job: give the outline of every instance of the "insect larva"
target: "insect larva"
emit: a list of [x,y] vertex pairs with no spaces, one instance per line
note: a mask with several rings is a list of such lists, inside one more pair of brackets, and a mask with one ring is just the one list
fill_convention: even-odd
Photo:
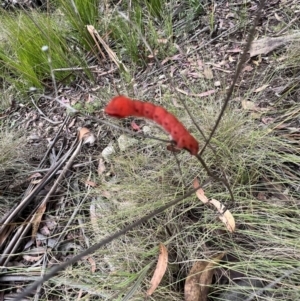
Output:
[[176,144],[178,148],[183,148],[189,151],[193,155],[197,155],[199,149],[199,145],[197,141],[188,131],[184,126],[174,115],[170,113],[160,106],[155,106],[154,104],[147,102],[142,102],[138,100],[133,100],[124,96],[120,95],[113,98],[108,104],[105,108],[105,113],[111,116],[119,118],[123,118],[131,116],[142,117],[150,119],[154,121],[163,127],[167,132],[171,134],[172,138]]

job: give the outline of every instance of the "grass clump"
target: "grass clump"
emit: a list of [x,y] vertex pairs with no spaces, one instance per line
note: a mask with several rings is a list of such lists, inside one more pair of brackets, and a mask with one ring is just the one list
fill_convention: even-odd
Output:
[[[82,0],[84,1],[76,0],[70,0],[64,1],[62,0],[58,2],[59,6],[63,13],[65,20],[69,27],[72,38],[76,41],[77,47],[83,49],[87,52],[91,50],[94,55],[98,56],[97,50],[95,47],[95,43],[86,28],[87,25],[91,25],[98,29],[100,25],[103,21],[103,15],[100,15],[99,10],[100,0]],[[84,52],[83,55],[87,55]],[[101,19],[101,22],[98,21]]]
[[[83,67],[88,78],[93,80],[93,76],[87,67],[87,58],[90,54],[102,64],[111,58],[112,50],[116,52],[118,57],[135,67],[151,63],[153,59],[152,53],[145,44],[141,34],[146,40],[156,57],[163,59],[173,54],[175,50],[174,43],[174,20],[178,17],[172,14],[173,4],[166,1],[149,0],[144,3],[137,1],[127,4],[122,3],[111,11],[108,4],[102,4],[99,0],[87,1],[57,1],[55,11],[49,14],[23,11],[11,13],[4,11],[1,25],[3,29],[2,42],[0,49],[0,57],[3,62],[0,75],[6,81],[20,89],[24,89],[33,86],[37,88],[52,87],[49,80],[51,72],[47,56],[51,57],[52,69],[56,69],[76,67]],[[67,71],[59,71],[54,73],[58,82],[70,78],[73,73]],[[106,45],[102,45],[92,33],[87,30],[88,25],[93,26]],[[183,4],[194,11],[195,4],[192,0]],[[39,51],[44,45],[50,48],[49,54]],[[119,14],[118,10],[126,11],[129,21]],[[178,14],[183,16],[180,8]],[[198,4],[196,12],[200,9]]]
[[[80,61],[77,56],[72,54],[71,50],[67,44],[64,35],[64,28],[57,23],[53,18],[33,12],[31,14],[22,12],[15,15],[4,14],[1,20],[5,42],[0,51],[0,57],[3,61],[2,76],[7,81],[20,89],[30,86],[38,88],[49,85],[50,69],[48,58],[48,53],[41,51],[43,46],[48,46],[53,69],[79,65]],[[56,72],[56,80],[62,80],[69,75],[69,72]]]
[[[158,58],[163,58],[169,55],[174,51],[172,41],[173,43],[173,37],[172,20],[170,12],[166,9],[164,9],[164,16],[160,15],[161,8],[164,4],[162,3],[158,6],[150,1],[146,2],[145,6],[136,1],[132,6],[128,8],[126,16],[117,13],[113,14],[109,24],[109,28],[113,41],[116,41],[115,46],[119,54],[125,61],[134,63],[134,65],[146,65],[153,59],[152,54],[146,45],[142,37],[146,40],[151,49]],[[153,18],[153,14],[158,17],[155,19]]]

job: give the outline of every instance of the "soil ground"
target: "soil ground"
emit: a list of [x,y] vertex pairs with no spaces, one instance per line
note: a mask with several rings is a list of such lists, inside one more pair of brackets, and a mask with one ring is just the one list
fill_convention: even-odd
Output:
[[[132,131],[134,124],[127,121],[120,121],[118,130],[105,123],[97,122],[95,118],[108,121],[102,110],[109,98],[120,92],[161,105],[164,94],[171,100],[169,106],[181,108],[179,98],[192,100],[194,116],[200,110],[211,106],[213,111],[220,106],[231,83],[257,8],[257,1],[214,1],[208,12],[193,22],[191,27],[179,21],[174,25],[180,30],[184,30],[186,34],[173,37],[176,51],[172,56],[163,58],[159,66],[149,55],[147,65],[136,69],[131,82],[126,85],[117,70],[112,71],[111,64],[98,66],[94,73],[98,74],[96,83],[91,83],[78,78],[68,86],[60,85],[58,90],[61,101],[68,105],[79,105],[86,114],[71,115],[61,133],[59,133],[63,121],[67,119],[69,112],[54,100],[52,90],[39,97],[32,97],[32,105],[28,105],[25,100],[13,98],[11,106],[2,113],[3,125],[14,125],[14,129],[23,131],[26,141],[22,156],[31,171],[35,167],[36,179],[40,179],[39,170],[48,169],[51,162],[58,162],[56,156],[61,148],[61,155],[71,148],[77,136],[78,128],[87,127],[97,139],[91,146],[84,146],[73,163],[73,168],[65,175],[66,181],[57,188],[55,198],[48,204],[43,228],[39,229],[38,234],[46,237],[50,234],[57,238],[61,232],[59,261],[66,261],[75,248],[83,249],[117,228],[116,224],[125,225],[148,211],[150,207],[143,207],[139,215],[127,218],[120,213],[120,208],[127,212],[127,206],[140,205],[126,200],[126,186],[120,186],[125,199],[121,206],[112,196],[117,191],[110,191],[102,182],[113,184],[132,176],[128,183],[136,181],[132,173],[144,175],[143,182],[152,176],[154,161],[137,156],[136,160],[144,167],[141,171],[135,164],[134,171],[127,170],[118,179],[118,168],[125,166],[123,160],[131,161],[138,151],[147,156],[150,152],[145,146],[141,151],[137,148],[126,156],[113,163],[104,161],[100,154],[121,135],[122,127]],[[300,147],[300,105],[300,62],[298,42],[285,43],[274,50],[257,56],[249,57],[238,80],[229,110],[242,111],[257,129],[271,128],[274,136],[281,137],[292,147],[287,149],[283,146],[278,152],[296,155]],[[123,244],[140,241],[139,246],[145,239],[148,250],[154,249],[145,237],[155,236],[155,242],[170,240],[169,261],[177,264],[176,268],[170,267],[164,289],[158,292],[158,300],[180,300],[184,292],[184,279],[192,265],[183,265],[184,260],[191,260],[192,247],[183,248],[183,244],[202,240],[200,233],[212,233],[219,237],[212,243],[207,241],[204,248],[211,256],[217,249],[216,242],[227,235],[224,230],[217,229],[215,233],[207,225],[195,235],[183,231],[184,225],[191,225],[205,215],[195,207],[187,203],[176,210],[174,214],[159,215],[157,224],[153,221],[136,230],[135,234],[116,241],[105,252],[118,248]],[[286,206],[287,212],[281,214],[287,219],[294,219],[291,223],[296,225],[299,212],[299,164],[287,162],[286,169],[276,170],[282,177],[290,180],[289,185],[274,181],[269,176],[259,177],[254,185],[264,187],[251,195],[261,202],[275,198],[278,206]],[[300,24],[298,1],[267,1],[256,32],[256,38],[286,36],[299,32]],[[96,187],[98,192],[87,196],[90,203],[84,210],[89,210],[91,226],[95,237],[87,237],[81,227],[74,226],[70,232],[66,231],[69,211],[66,204],[82,206],[77,196]],[[6,191],[4,195],[15,203],[32,179],[16,174],[13,181],[8,184],[3,182]],[[231,276],[223,267],[213,275],[212,285],[229,285],[234,277],[245,277],[245,271],[232,270]],[[152,189],[165,191],[171,195],[169,188],[182,185],[180,176],[172,174],[175,169],[166,171],[166,177]],[[289,283],[281,285],[294,289],[294,294],[283,291],[263,296],[269,300],[290,300],[300,295],[297,282],[292,279]],[[103,262],[96,268],[112,274],[119,259],[111,259],[104,251],[99,257]],[[31,254],[14,258],[12,265],[28,266],[32,263],[41,268],[42,262]],[[101,204],[100,217],[109,224],[116,223],[105,230],[99,227],[93,218],[99,218],[99,212],[93,216],[95,199]],[[127,286],[119,288],[117,279],[108,290],[109,300],[117,300],[114,294],[125,295]],[[70,290],[80,288],[76,281],[77,272],[73,272],[75,278],[66,285],[68,292],[60,292],[60,298],[78,294]],[[246,253],[251,250],[251,241],[242,241],[247,236],[237,235],[235,243],[245,247]],[[100,293],[85,284],[83,295],[100,296],[106,288],[104,284]],[[287,250],[287,256],[291,256],[294,264],[299,255],[294,240],[292,248]],[[138,266],[142,260],[138,250],[127,249],[133,254],[124,254],[125,259],[134,256]],[[42,295],[49,300],[57,300],[50,284]],[[244,211],[243,206],[255,211],[251,206],[232,204],[228,198],[229,209]],[[243,257],[237,258],[228,253],[223,260],[228,264],[239,262]],[[285,265],[272,280],[265,277],[275,287],[281,286],[276,281],[286,269]],[[150,153],[157,155],[159,163],[169,157],[159,149]],[[209,120],[210,124],[199,125],[207,134],[216,120]],[[172,223],[162,226],[164,219],[169,221],[179,215],[178,225]],[[260,240],[264,234],[258,231],[257,241],[253,241],[253,254]],[[46,154],[49,144],[58,135],[58,139],[50,153]],[[247,218],[239,222],[239,230],[247,229]],[[112,213],[106,216],[105,212],[114,212],[114,206],[118,207],[117,223]],[[28,246],[34,243],[29,234],[22,244]],[[53,287],[63,287],[63,277],[58,279]],[[212,170],[219,171],[218,161],[209,165]],[[219,292],[215,291],[209,296],[210,300],[217,300]],[[268,256],[280,257],[285,250],[281,250]],[[140,128],[149,123],[138,120],[136,126]],[[186,235],[182,240],[177,242],[175,237],[180,233]],[[139,197],[149,200],[141,188]],[[95,263],[93,257],[89,257],[92,272]],[[188,155],[180,158],[182,165],[188,160]],[[54,258],[49,260],[49,267],[55,263]],[[107,90],[115,91],[107,98]],[[47,193],[52,182],[42,192]],[[110,204],[100,199],[114,200]],[[80,225],[80,218],[76,218],[76,225]],[[226,296],[221,300],[234,300]],[[213,10],[213,27],[210,18]],[[124,281],[119,272],[115,275]],[[291,192],[293,201],[286,192]],[[72,279],[72,270],[67,275]],[[81,273],[78,283],[84,278]],[[40,164],[46,153],[45,162]],[[32,204],[25,211],[30,212]],[[256,228],[253,222],[251,230]],[[16,282],[10,282],[6,288]],[[188,250],[189,256],[183,253]],[[196,167],[192,167],[191,175]],[[191,182],[187,175],[187,183]],[[26,214],[21,219],[26,219]]]

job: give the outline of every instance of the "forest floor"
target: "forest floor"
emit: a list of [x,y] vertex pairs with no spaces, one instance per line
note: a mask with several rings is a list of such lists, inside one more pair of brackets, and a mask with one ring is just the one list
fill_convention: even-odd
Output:
[[[60,103],[55,100],[54,89],[47,89],[43,94],[13,95],[3,88],[3,92],[9,100],[1,113],[1,135],[0,144],[2,168],[0,191],[2,225],[12,215],[10,222],[24,227],[21,235],[13,228],[2,227],[0,232],[2,256],[0,264],[7,267],[0,276],[1,294],[4,300],[8,300],[51,267],[65,261],[109,235],[192,189],[195,177],[206,184],[203,188],[208,198],[219,200],[234,216],[236,228],[232,234],[220,220],[215,208],[203,203],[194,195],[161,213],[78,262],[47,282],[34,293],[39,300],[77,299],[103,300],[142,300],[149,287],[161,246],[167,250],[168,262],[163,278],[150,299],[157,300],[285,300],[299,300],[300,252],[298,223],[300,212],[300,117],[300,22],[298,1],[267,1],[255,33],[255,38],[234,90],[230,103],[212,140],[202,157],[213,174],[228,181],[234,196],[233,201],[228,190],[221,182],[207,176],[205,168],[185,150],[174,156],[161,141],[142,137],[141,133],[167,140],[166,134],[149,120],[138,118],[118,120],[106,116],[103,110],[109,99],[120,93],[165,107],[182,121],[203,147],[205,140],[191,120],[183,104],[188,108],[204,135],[208,137],[217,119],[232,81],[257,9],[256,1],[215,1],[199,19],[190,23],[178,20],[174,26],[173,49],[157,62],[150,52],[144,58],[146,65],[129,68],[125,58],[123,62],[130,74],[129,79],[124,77],[110,60],[93,66],[95,82],[88,81],[81,73],[68,85],[58,82],[57,87]],[[25,203],[22,214],[11,212],[12,204]],[[8,247],[10,241],[18,245],[18,254]],[[32,228],[24,229],[27,224],[32,224]],[[166,39],[161,39],[160,44],[167,43]],[[41,184],[39,191],[33,190]],[[72,107],[80,111],[74,113]]]

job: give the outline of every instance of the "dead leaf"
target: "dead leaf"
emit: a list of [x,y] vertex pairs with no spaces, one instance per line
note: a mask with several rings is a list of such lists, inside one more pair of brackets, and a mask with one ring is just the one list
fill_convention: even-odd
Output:
[[219,216],[219,219],[225,224],[228,231],[232,233],[235,231],[235,226],[236,228],[235,221],[235,220],[233,216],[229,210],[227,209],[224,213]]
[[182,59],[182,55],[181,54],[177,54],[171,57],[167,57],[163,60],[161,64],[163,65],[169,61],[176,61]]
[[106,168],[104,161],[101,157],[99,160],[98,167],[97,171],[99,176],[101,175],[105,172]]
[[242,100],[241,103],[243,109],[248,110],[253,110],[253,111],[257,110],[256,104],[254,102],[246,100]]
[[204,75],[206,79],[213,79],[213,73],[211,68],[207,66],[205,66],[203,72]]
[[30,183],[35,185],[41,182],[43,180],[41,179],[37,180],[30,181],[32,182]]
[[243,72],[249,72],[253,70],[254,68],[252,66],[248,65],[243,68]]
[[96,138],[93,133],[89,133],[89,134],[84,136],[83,143],[84,144],[88,144],[93,145],[96,140]]
[[272,117],[263,117],[261,120],[263,123],[267,125],[271,123],[276,119]]
[[255,93],[257,93],[262,91],[266,89],[269,85],[267,84],[264,85],[254,90]]
[[263,113],[264,112],[251,112],[250,115],[251,118],[255,120],[260,120]]
[[168,39],[162,38],[161,39],[157,39],[157,42],[161,44],[167,44],[168,43]]
[[72,128],[74,126],[77,119],[75,118],[73,118],[71,122],[68,124],[68,128]]
[[89,134],[90,132],[90,130],[88,128],[84,127],[83,127],[79,129],[78,136],[79,140],[81,140],[85,137],[84,136]]
[[35,213],[34,216],[32,226],[32,239],[35,239],[38,229],[42,219],[42,217],[46,209],[46,202],[43,202],[39,207]]
[[[204,204],[209,202],[208,198],[204,195],[204,192],[202,188],[199,188],[196,192],[196,194],[200,201],[202,201]],[[195,189],[200,186],[199,182],[197,178],[195,178],[193,182],[193,186]]]
[[227,70],[219,67],[215,67],[212,69],[216,70],[229,74],[233,72],[229,70]]
[[299,31],[297,32],[289,35],[285,35],[278,37],[271,37],[273,38],[268,37],[257,40],[252,43],[250,50],[250,57],[252,57],[261,54],[267,54],[275,49],[285,45],[290,42],[300,39],[300,33]]
[[50,215],[51,216],[47,216],[46,214],[44,222],[46,226],[47,226],[50,231],[54,230],[57,227],[58,223],[56,220],[56,218]]
[[184,289],[185,301],[207,301],[207,297],[209,290],[209,285],[211,285],[214,272],[214,268],[217,263],[224,257],[225,253],[220,253],[214,257],[209,261],[199,261],[195,262],[188,275],[185,284]]
[[[196,195],[200,201],[201,201],[205,204],[209,203],[215,206],[219,213],[220,213],[219,218],[225,225],[227,229],[231,233],[235,231],[235,220],[233,216],[229,210],[220,202],[219,201],[214,199],[210,200],[206,197],[203,189],[199,188],[196,192]],[[198,180],[196,177],[193,182],[193,187],[196,189],[200,185]]]
[[40,233],[45,236],[50,236],[51,233],[48,227],[46,225],[41,228],[40,229]]
[[277,21],[281,22],[282,20],[281,16],[280,18],[279,16],[275,11],[275,14],[274,14]]
[[152,295],[152,294],[158,286],[162,279],[165,273],[167,268],[168,258],[168,252],[166,247],[161,243],[159,247],[160,251],[159,257],[158,260],[155,271],[152,278],[150,283],[151,285],[146,294],[148,296]]
[[185,95],[187,95],[193,97],[205,97],[213,94],[217,91],[215,90],[208,90],[208,91],[197,94],[187,92],[178,88],[176,88],[177,91]]
[[94,273],[95,273],[96,269],[96,263],[94,259],[95,258],[93,258],[89,256],[87,259],[91,265],[91,272]]
[[227,53],[242,53],[243,50],[241,48],[237,47],[233,49],[226,50]]
[[92,226],[94,231],[97,232],[99,231],[99,227],[98,222],[99,217],[97,213],[97,208],[96,203],[97,202],[93,201],[90,206],[90,214],[91,226]]
[[46,252],[46,248],[42,247],[37,247],[32,249],[25,251],[27,252],[23,255],[23,259],[30,262],[36,262],[42,258],[42,257]]
[[93,181],[87,180],[86,182],[85,180],[85,185],[88,186],[92,187],[96,187],[98,185]]
[[31,179],[41,178],[43,176],[39,173],[35,173],[33,174],[28,178]]
[[81,143],[85,144],[89,143],[91,146],[95,141],[96,139],[94,135],[88,128],[84,127],[83,127],[79,129],[78,134],[78,139],[84,141]]
[[43,255],[35,256],[25,255],[24,254],[23,259],[29,262],[36,262],[41,259]]
[[198,78],[204,78],[204,75],[202,73],[198,72],[190,72],[188,75],[193,78],[197,79]]
[[213,199],[209,201],[212,204],[216,207],[219,213],[220,213],[219,218],[226,226],[227,230],[232,233],[235,231],[235,222],[234,218],[229,210],[221,203],[217,200]]
[[215,90],[210,90],[197,94],[191,94],[191,96],[200,97],[205,97],[213,94],[217,91]]
[[219,213],[223,213],[226,209],[225,206],[218,201],[214,199],[211,199],[209,202],[214,205],[217,209]]

